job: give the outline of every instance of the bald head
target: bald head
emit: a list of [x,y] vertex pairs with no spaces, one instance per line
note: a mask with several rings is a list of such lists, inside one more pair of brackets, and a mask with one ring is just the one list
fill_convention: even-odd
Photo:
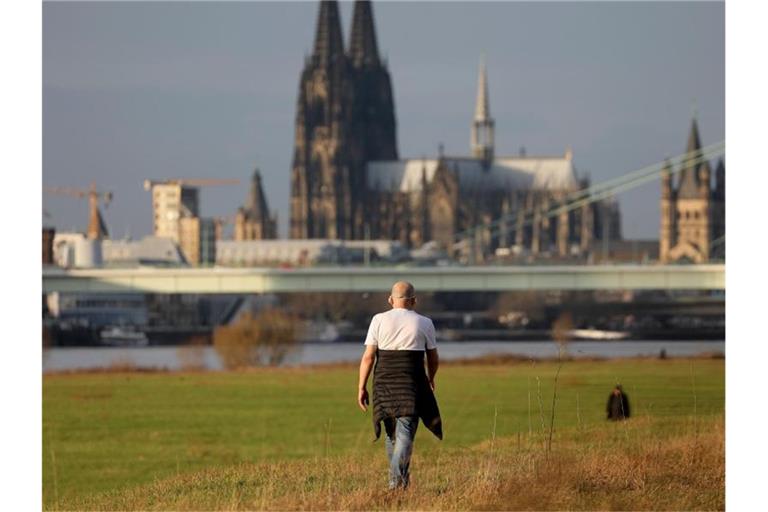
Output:
[[398,281],[393,285],[389,299],[389,303],[395,308],[401,308],[412,309],[415,304],[415,289],[411,283],[404,281]]

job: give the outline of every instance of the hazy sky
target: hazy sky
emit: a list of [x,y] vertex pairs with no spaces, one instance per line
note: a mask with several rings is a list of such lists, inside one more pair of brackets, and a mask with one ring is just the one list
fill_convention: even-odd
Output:
[[[92,180],[116,195],[104,215],[113,237],[151,234],[151,197],[141,186],[144,178],[221,177],[242,179],[239,186],[206,187],[200,192],[203,216],[230,216],[246,199],[247,181],[255,165],[262,170],[270,207],[279,212],[281,237],[286,235],[294,122],[299,77],[305,55],[311,52],[318,7],[317,2],[199,3],[50,3],[43,4],[43,184],[84,187]],[[517,154],[522,145],[529,154],[561,154],[571,145],[578,173],[589,173],[595,183],[683,152],[694,107],[698,116],[703,145],[725,139],[725,67],[724,3],[582,3],[374,2],[374,10],[380,53],[387,56],[393,80],[400,157],[434,157],[441,141],[449,154],[468,154],[479,58],[484,51],[488,67],[491,111],[496,121],[496,154]],[[659,183],[655,182],[621,195],[624,237],[658,238]],[[87,202],[46,194],[42,202],[51,217],[44,220],[60,230],[86,229]],[[353,4],[341,4],[344,40],[347,44]]]

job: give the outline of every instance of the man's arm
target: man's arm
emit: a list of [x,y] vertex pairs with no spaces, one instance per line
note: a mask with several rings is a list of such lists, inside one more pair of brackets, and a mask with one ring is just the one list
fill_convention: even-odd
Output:
[[434,379],[439,367],[439,361],[438,352],[436,348],[434,349],[426,349],[427,363],[427,373],[429,382],[432,389],[434,392],[435,386]]
[[359,372],[358,395],[358,405],[363,411],[367,410],[368,401],[367,382],[375,360],[376,349],[376,345],[366,345],[366,348],[361,360]]

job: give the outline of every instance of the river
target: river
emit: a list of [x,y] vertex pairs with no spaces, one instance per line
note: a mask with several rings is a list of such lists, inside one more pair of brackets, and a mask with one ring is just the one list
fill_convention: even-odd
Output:
[[[43,354],[43,372],[51,372],[119,368],[151,369],[177,371],[190,366],[197,366],[209,370],[222,370],[223,366],[214,348],[210,346],[198,347],[160,346],[131,348],[105,347],[71,348],[56,347],[45,350]],[[725,353],[725,341],[655,341],[583,341],[569,342],[566,346],[566,353],[574,358],[585,357],[620,358],[644,356],[658,356],[663,349],[668,357],[682,357],[713,353]],[[559,345],[550,341],[484,341],[460,342],[442,341],[438,346],[441,360],[451,360],[496,355],[514,355],[533,358],[557,358]],[[359,361],[363,348],[362,343],[308,343],[303,345],[285,361],[284,366],[294,366]]]

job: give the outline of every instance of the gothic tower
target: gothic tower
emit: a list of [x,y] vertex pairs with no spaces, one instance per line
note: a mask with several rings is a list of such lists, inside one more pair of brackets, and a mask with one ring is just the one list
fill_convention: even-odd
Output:
[[306,61],[301,75],[296,116],[295,144],[291,182],[291,238],[316,238],[349,239],[364,237],[366,219],[366,165],[368,161],[397,159],[394,105],[389,72],[379,56],[371,3],[359,0],[355,2],[349,50],[345,53],[337,1],[322,0],[320,4],[313,54]]
[[672,166],[667,159],[661,173],[661,186],[662,188],[660,210],[660,242],[659,253],[661,261],[666,263],[669,251],[673,245],[676,237],[675,228],[675,193],[672,183]]
[[[702,158],[701,146],[697,121],[693,118],[687,144],[685,159],[681,165],[678,185],[673,190],[669,169],[665,168],[662,174],[662,197],[661,204],[660,261],[667,262],[686,260],[696,263],[707,262],[710,258],[711,247],[715,233],[719,228],[719,223],[716,219],[720,212],[715,207],[714,200],[717,196],[717,185],[713,193],[711,182],[710,163]],[[718,174],[724,177],[724,170],[718,169]]]
[[486,165],[489,165],[494,156],[494,120],[491,118],[490,113],[486,67],[484,58],[482,58],[480,64],[478,82],[478,88],[475,113],[471,131],[471,147],[473,156],[483,160]]
[[715,187],[713,192],[712,211],[712,234],[713,244],[712,251],[720,258],[725,258],[725,168],[723,160],[719,159],[715,174]]
[[352,180],[353,238],[364,238],[365,223],[369,222],[368,214],[365,210],[366,201],[364,195],[367,188],[366,171],[366,163],[370,161],[383,160],[398,160],[394,104],[390,74],[379,55],[371,2],[367,0],[357,0],[354,5],[353,18],[347,55],[352,69],[352,100],[350,116],[350,143],[348,147]]
[[261,175],[259,169],[255,169],[252,178],[248,198],[245,207],[239,208],[235,216],[234,231],[234,240],[254,240],[273,239],[277,238],[277,225],[276,218],[270,214],[266,197],[263,189]]
[[349,67],[344,51],[338,6],[337,2],[323,0],[320,4],[313,53],[307,58],[301,75],[296,116],[295,143],[291,181],[291,219],[290,238],[350,238],[352,204],[349,160],[344,153],[347,142],[349,106]]

